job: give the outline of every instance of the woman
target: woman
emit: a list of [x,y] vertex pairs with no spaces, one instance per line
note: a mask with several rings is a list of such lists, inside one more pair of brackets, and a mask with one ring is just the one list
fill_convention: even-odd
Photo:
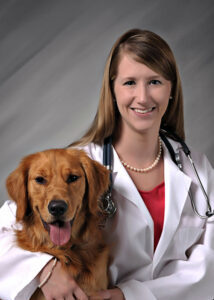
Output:
[[[92,299],[132,300],[175,299],[173,300],[187,299],[210,300],[214,298],[213,276],[214,262],[214,217],[207,219],[200,219],[193,211],[188,194],[191,186],[191,190],[198,209],[202,214],[207,208],[199,185],[185,156],[182,156],[185,174],[179,170],[172,160],[168,150],[159,136],[160,129],[166,128],[184,140],[183,111],[183,104],[181,84],[175,60],[171,50],[165,41],[157,35],[149,31],[134,29],[127,32],[117,40],[111,51],[106,64],[97,114],[91,127],[81,140],[71,145],[83,148],[94,159],[102,163],[104,138],[112,135],[113,153],[113,168],[112,172],[113,188],[113,199],[117,207],[117,212],[106,224],[106,238],[111,248],[111,260],[110,271],[111,285],[109,290],[100,292]],[[2,246],[0,262],[6,272],[0,272],[0,278],[7,278],[0,281],[0,296],[4,299],[27,299],[51,269],[52,274],[48,281],[41,287],[47,299],[87,299],[86,295],[82,292],[73,279],[64,274],[59,263],[53,269],[53,259],[49,255],[28,253],[11,245],[14,238],[11,228],[14,223],[14,205],[8,201],[1,210],[2,222],[0,241]],[[210,197],[211,205],[214,206],[214,187],[210,185],[214,179],[213,169],[205,157],[194,152],[192,155],[203,184]],[[9,277],[11,282],[20,281],[10,289],[2,286],[2,281],[5,285]],[[27,276],[22,280],[17,273],[27,268]],[[175,151],[181,146],[176,141],[169,139]],[[28,261],[35,269],[29,271]],[[20,267],[17,262],[18,257]]]

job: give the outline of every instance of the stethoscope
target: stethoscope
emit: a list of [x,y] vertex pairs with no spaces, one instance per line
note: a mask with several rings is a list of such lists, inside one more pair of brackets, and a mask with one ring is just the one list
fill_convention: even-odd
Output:
[[[107,217],[111,217],[115,214],[116,210],[116,206],[112,199],[112,189],[113,185],[112,178],[112,139],[113,138],[109,137],[104,140],[103,153],[103,164],[110,172],[110,183],[109,188],[105,195],[103,196],[102,201],[102,208]],[[205,215],[201,215],[198,211],[190,189],[189,191],[189,195],[192,207],[195,214],[202,219],[206,219],[214,215],[214,211],[211,206],[209,198],[205,190],[198,173],[194,163],[192,159],[190,150],[184,141],[180,138],[177,135],[173,134],[174,139],[181,144],[181,149],[189,160],[196,177],[204,196],[207,206],[207,210]],[[175,152],[172,146],[166,136],[167,131],[160,129],[160,136],[162,140],[167,148],[173,161],[182,172],[183,168],[179,151]],[[171,137],[173,135],[170,133]]]

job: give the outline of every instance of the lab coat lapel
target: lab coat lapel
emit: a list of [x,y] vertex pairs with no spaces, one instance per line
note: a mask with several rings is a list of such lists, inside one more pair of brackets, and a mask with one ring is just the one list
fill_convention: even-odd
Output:
[[181,171],[177,167],[172,160],[168,151],[164,145],[164,166],[165,188],[165,211],[163,231],[155,252],[153,262],[153,272],[163,256],[173,237],[179,224],[184,205],[187,199],[188,202],[188,193],[191,183],[191,178],[186,175]]
[[114,155],[113,164],[113,186],[116,191],[123,196],[123,198],[128,200],[132,202],[134,205],[138,206],[141,210],[145,218],[146,223],[149,225],[151,232],[153,232],[153,221],[149,212],[140,195],[136,187],[131,178],[124,167],[121,163],[119,158],[115,150],[113,148],[113,157]]

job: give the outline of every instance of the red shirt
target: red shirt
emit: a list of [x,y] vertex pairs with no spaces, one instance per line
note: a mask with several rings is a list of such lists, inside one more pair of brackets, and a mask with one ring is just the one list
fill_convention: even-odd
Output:
[[163,182],[150,191],[139,191],[140,194],[148,210],[149,211],[154,223],[154,250],[155,250],[160,238],[162,232],[164,220],[165,199],[165,183]]

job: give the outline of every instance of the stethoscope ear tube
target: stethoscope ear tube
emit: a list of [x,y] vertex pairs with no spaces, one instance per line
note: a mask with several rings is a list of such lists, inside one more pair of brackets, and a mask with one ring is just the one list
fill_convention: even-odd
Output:
[[164,131],[160,131],[159,134],[162,140],[166,146],[170,154],[171,158],[176,165],[177,165],[177,161],[176,159],[174,150],[170,143],[163,132]]
[[109,178],[110,182],[109,187],[105,194],[103,195],[101,200],[102,202],[102,208],[103,212],[108,216],[106,217],[112,217],[115,213],[117,209],[112,199],[112,185],[113,187],[112,178],[112,136],[108,137],[104,140],[103,157],[103,165],[110,171],[109,176]]
[[103,165],[107,167],[106,168],[110,170],[112,167],[112,151],[111,147],[112,143],[112,137],[110,137],[112,136],[108,137],[104,140],[104,144],[103,159]]

